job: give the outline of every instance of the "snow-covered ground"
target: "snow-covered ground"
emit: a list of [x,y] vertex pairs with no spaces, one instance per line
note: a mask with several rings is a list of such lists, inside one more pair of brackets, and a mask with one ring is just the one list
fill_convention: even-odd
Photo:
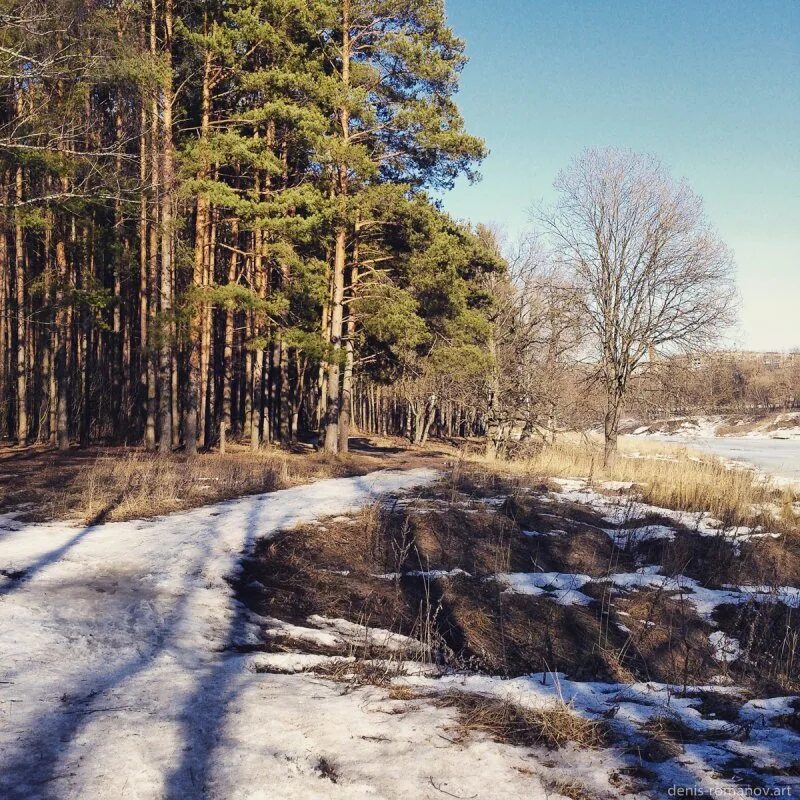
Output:
[[[634,783],[620,784],[614,779],[638,769],[642,724],[668,717],[698,732],[680,756],[655,765],[650,787],[675,785],[712,791],[736,789],[734,778],[720,776],[733,757],[779,772],[792,763],[800,737],[772,720],[792,712],[792,697],[749,701],[739,713],[746,737],[722,720],[700,712],[701,687],[571,681],[556,673],[506,679],[486,674],[443,672],[430,664],[401,661],[419,651],[421,643],[391,631],[315,614],[302,623],[255,615],[236,601],[229,583],[257,539],[326,517],[330,522],[387,493],[406,492],[435,480],[436,472],[420,469],[325,481],[158,518],[82,528],[61,524],[25,525],[9,515],[0,518],[0,799],[102,800],[106,798],[252,800],[339,798],[503,798],[556,799],[568,796],[575,781],[597,798],[644,796]],[[553,752],[493,742],[487,735],[458,736],[455,709],[417,694],[478,693],[541,710],[567,703],[576,715],[612,721],[624,744],[596,750],[568,746]],[[719,604],[753,600],[799,605],[798,589],[769,594],[761,587],[735,586],[712,590],[685,576],[666,577],[653,568],[598,577],[554,572],[508,573],[491,576],[512,591],[538,595],[568,606],[593,602],[580,590],[598,580],[623,593],[652,586],[689,598],[707,621]],[[392,686],[411,688],[411,696],[392,695],[387,688],[328,680],[310,669],[354,662],[353,658],[320,654],[327,649],[353,652],[367,640],[386,653],[396,671]],[[553,511],[568,503],[591,509],[612,525],[654,513],[651,506],[592,490],[583,480],[560,480],[562,492],[550,493]],[[715,630],[708,641],[721,665],[740,658],[739,641]],[[718,531],[708,514],[687,519],[658,508],[659,516],[702,532]],[[428,579],[463,579],[467,572],[456,569],[426,572]],[[664,539],[674,535],[668,524],[646,526],[647,536]],[[505,497],[470,501],[475,505],[499,514]],[[733,543],[764,533],[747,530],[720,532]],[[285,643],[267,653],[251,647],[267,640]],[[783,790],[793,779],[775,777],[765,783]],[[524,537],[567,535],[526,530]],[[736,687],[719,685],[713,691],[738,694]],[[421,503],[437,508],[436,498]]]
[[230,649],[248,640],[252,626],[226,580],[255,539],[318,517],[348,512],[386,492],[412,489],[435,478],[432,470],[411,470],[320,482],[267,495],[255,496],[156,519],[78,528],[61,524],[23,525],[6,516],[0,526],[0,792],[2,800],[46,798],[104,799],[109,798],[279,798],[443,797],[441,790],[473,796],[480,785],[496,787],[499,796],[539,796],[536,782],[516,770],[527,758],[488,741],[450,748],[439,734],[453,711],[423,706],[404,715],[387,714],[385,695],[373,688],[345,694],[335,685],[255,673],[252,655]]
[[[658,421],[636,427],[630,431],[632,435],[671,439],[680,441],[718,437],[761,439],[800,440],[800,412],[789,411],[757,417],[722,415],[678,417]],[[631,420],[627,420],[628,427],[635,423]]]

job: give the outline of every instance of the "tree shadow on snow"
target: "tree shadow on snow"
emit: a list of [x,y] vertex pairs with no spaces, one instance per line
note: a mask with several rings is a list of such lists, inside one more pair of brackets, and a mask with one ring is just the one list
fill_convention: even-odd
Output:
[[[212,534],[206,537],[205,544],[186,565],[185,580],[176,603],[165,616],[148,642],[136,641],[137,654],[116,665],[112,663],[106,673],[90,670],[76,676],[70,686],[54,686],[53,691],[63,692],[61,707],[49,707],[32,721],[25,721],[19,726],[24,729],[12,753],[0,762],[0,796],[5,800],[54,800],[70,794],[69,779],[75,775],[74,764],[64,763],[71,744],[94,719],[97,713],[132,710],[137,713],[151,714],[146,708],[118,708],[119,700],[113,696],[115,690],[139,676],[156,663],[158,658],[171,650],[176,632],[186,620],[192,594],[191,583],[202,571],[210,556],[216,536]],[[130,612],[130,595],[126,598],[122,592],[103,596],[105,616],[110,618]],[[59,558],[92,530],[96,524],[83,530],[64,545],[48,554],[33,565],[37,570]],[[133,589],[136,601],[134,615],[142,611],[148,600],[143,586],[134,583]],[[52,597],[63,591],[75,590],[74,582],[48,586],[48,594]],[[166,706],[170,698],[155,697],[156,705],[154,712],[168,715],[169,710]],[[92,628],[84,635],[89,646],[96,637],[96,619],[90,619]],[[126,734],[124,721],[120,721],[119,732],[121,737]],[[173,654],[180,664],[182,654],[177,649]],[[107,642],[105,647],[112,650],[113,642]],[[114,764],[102,764],[112,770]]]
[[[186,652],[172,645],[182,626],[191,623],[193,592],[207,590],[202,577],[226,524],[238,524],[235,501],[221,504],[224,511],[210,516],[202,543],[188,555],[180,591],[172,608],[161,618],[146,641],[132,640],[137,655],[115,663],[111,654],[107,670],[88,669],[76,675],[69,686],[44,687],[63,694],[61,707],[49,706],[31,721],[25,720],[16,726],[22,732],[0,761],[0,796],[5,800],[56,800],[86,789],[72,782],[84,753],[91,753],[91,738],[80,742],[74,757],[70,750],[100,712],[120,720],[114,731],[120,738],[139,735],[138,726],[126,724],[125,711],[143,715],[141,742],[148,736],[158,736],[159,719],[171,724],[175,720],[174,707],[181,709],[176,719],[180,728],[171,769],[167,768],[160,798],[207,798],[214,752],[219,743],[228,707],[235,698],[242,669],[242,655],[235,652],[235,645],[242,643],[247,627],[247,610],[229,594],[233,606],[220,651]],[[270,533],[295,525],[299,506],[290,502],[276,510],[267,496],[250,498],[241,550],[236,558],[236,569],[261,533]],[[191,678],[192,688],[183,694],[178,674],[170,693],[150,694],[147,687],[132,685],[132,680],[149,681],[145,674],[162,656],[176,659],[175,671]],[[132,625],[146,603],[147,580],[130,584],[136,607],[131,608],[131,593],[119,592],[102,595],[104,613],[110,618],[133,611]],[[60,558],[101,523],[94,519],[91,525],[29,567],[27,577]],[[119,707],[118,691],[127,685],[133,698],[153,705],[149,708]],[[86,618],[88,630],[83,634],[89,647],[98,640],[96,618]],[[48,597],[57,597],[59,590],[75,591],[75,582],[48,586]],[[351,480],[356,491],[371,487],[368,475]],[[104,648],[113,655],[117,628],[111,630]],[[111,774],[117,765],[107,760],[99,765]],[[163,613],[157,606],[148,611]],[[146,764],[152,770],[161,764]]]
[[23,586],[33,578],[43,569],[59,560],[68,552],[77,545],[88,535],[102,525],[120,502],[122,495],[121,494],[99,512],[82,528],[73,536],[62,545],[44,554],[27,566],[12,570],[0,570],[0,574],[7,578],[7,582],[0,586],[0,598]]

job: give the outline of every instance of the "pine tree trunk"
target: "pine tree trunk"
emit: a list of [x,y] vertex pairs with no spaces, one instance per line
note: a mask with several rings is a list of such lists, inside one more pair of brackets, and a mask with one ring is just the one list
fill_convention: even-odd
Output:
[[147,193],[145,189],[147,170],[146,111],[144,101],[142,101],[140,112],[139,156],[139,179],[142,186],[139,201],[139,318],[139,385],[141,409],[141,419],[145,421],[143,436],[146,449],[151,450],[154,445],[154,429],[150,427],[149,376],[150,351],[148,337],[149,306],[148,295],[148,247]]
[[292,439],[291,422],[291,410],[290,395],[291,389],[289,365],[289,349],[282,337],[278,342],[279,354],[279,426],[281,444],[286,446],[290,444]]
[[[69,449],[69,433],[67,379],[67,353],[69,344],[68,337],[69,318],[65,295],[65,290],[68,278],[68,267],[66,253],[66,244],[63,230],[58,225],[58,230],[55,252],[57,276],[56,303],[56,334],[57,338],[56,355],[57,413],[56,425],[57,433],[57,446],[61,452]],[[62,178],[62,189],[66,188],[67,178]]]
[[[328,366],[327,375],[327,402],[326,425],[324,449],[330,453],[337,453],[339,445],[339,422],[342,399],[341,395],[339,353],[342,345],[344,284],[346,261],[347,229],[341,222],[336,229],[333,271],[330,322],[330,339],[333,350],[333,356]],[[349,143],[350,131],[350,112],[347,97],[350,87],[350,68],[351,52],[350,29],[350,0],[343,0],[342,13],[341,79],[345,100],[337,111],[342,141],[345,146]],[[337,172],[336,196],[345,202],[348,192],[348,169],[346,164],[339,164]],[[342,206],[338,213],[343,213],[346,209]]]
[[[160,202],[161,187],[159,105],[157,92],[154,91],[151,101],[150,136],[150,214],[148,275],[149,289],[149,309],[150,321],[154,317],[159,307],[158,276],[158,256],[159,250]],[[155,450],[156,446],[157,385],[155,337],[151,334],[151,340],[147,348],[147,408],[145,438],[146,450]],[[152,58],[157,56],[157,0],[151,0],[150,37],[150,50]],[[163,332],[158,331],[159,337]]]
[[[252,350],[246,346],[244,360],[244,378],[242,390],[243,397],[244,437],[252,437],[253,412],[253,371],[254,355]],[[251,314],[248,311],[246,324],[248,334],[252,329],[252,325],[250,321]]]
[[174,159],[173,147],[172,114],[173,95],[172,88],[172,0],[165,0],[164,13],[164,44],[166,59],[166,77],[161,93],[162,145],[161,164],[162,188],[160,201],[161,217],[161,240],[160,305],[162,332],[159,355],[159,451],[165,454],[171,452],[173,443],[172,382],[173,365],[171,333],[173,262],[172,257],[173,225]]
[[[187,455],[193,455],[197,453],[198,426],[199,418],[204,412],[202,400],[203,393],[202,340],[205,335],[204,317],[205,313],[203,295],[192,298],[188,343],[189,354],[188,363],[188,384],[186,406],[184,414],[184,438]],[[209,209],[206,195],[202,189],[198,194],[196,201],[194,244],[193,285],[201,292],[205,282],[208,246],[207,238]],[[208,135],[210,119],[210,83],[211,55],[207,51],[204,56],[201,95],[201,109],[200,142],[202,148]],[[203,155],[196,176],[200,182],[208,177],[208,166]],[[201,429],[204,422],[200,421]]]
[[352,391],[354,359],[355,315],[353,309],[353,301],[356,295],[358,280],[358,241],[356,240],[353,247],[353,264],[351,270],[350,293],[346,328],[344,373],[342,383],[341,405],[339,435],[339,451],[345,453],[349,451],[349,438],[353,405]]
[[299,430],[299,422],[300,410],[303,399],[307,366],[304,360],[301,359],[299,351],[295,351],[295,365],[296,375],[295,392],[293,393],[291,431],[291,441],[297,441]]
[[[112,378],[111,403],[112,427],[114,441],[119,441],[122,429],[123,383],[122,298],[122,248],[119,248],[119,241],[124,238],[124,225],[122,213],[122,200],[118,191],[114,204],[114,235],[118,248],[113,265],[113,290],[114,304],[112,322],[111,366]],[[116,174],[121,177],[123,175],[122,160],[123,124],[121,110],[123,100],[122,91],[118,89],[116,101],[117,105],[114,116],[115,130],[115,142],[118,152],[115,162]],[[121,43],[123,34],[120,17],[118,16],[117,40]]]
[[[225,319],[222,388],[222,411],[219,431],[220,453],[225,454],[227,433],[231,430],[232,418],[232,373],[234,334],[234,310],[230,306],[225,308]],[[238,254],[234,250],[230,255],[228,271],[228,285],[234,284],[237,276]],[[232,220],[231,225],[231,238],[235,248],[238,244],[238,220]]]
[[[199,440],[204,447],[209,445],[209,434],[208,427],[213,412],[214,392],[214,384],[211,372],[211,365],[213,356],[212,339],[213,308],[205,297],[203,303],[202,326],[200,360],[200,372],[201,384],[199,426]],[[203,280],[204,289],[214,284],[216,238],[217,232],[214,207],[209,204],[208,217],[208,226],[206,238],[205,270]]]
[[258,348],[253,353],[253,375],[252,379],[253,389],[253,408],[251,418],[251,450],[256,451],[259,449],[261,440],[260,432],[263,397],[262,399],[263,379],[264,353],[264,348]]
[[[9,348],[7,333],[7,321],[10,317],[9,296],[7,279],[10,274],[8,254],[8,242],[6,230],[0,228],[0,437],[2,437],[6,418],[6,399],[8,387],[7,353]],[[5,187],[0,184],[0,201],[5,202]]]
[[331,302],[331,345],[334,352],[327,369],[327,383],[328,391],[324,450],[330,453],[337,453],[339,442],[338,438],[341,401],[340,372],[339,355],[342,341],[344,277],[346,253],[346,229],[340,228],[336,234],[336,245],[334,258],[333,291]]
[[[327,373],[324,363],[320,363],[317,378],[317,400],[315,412],[315,425],[317,433],[322,433],[322,428],[325,417],[327,413]],[[330,343],[330,332],[329,303],[325,303],[322,308],[321,323],[321,335],[324,342]]]
[[[27,345],[25,299],[25,258],[24,231],[21,220],[21,211],[18,209],[15,215],[15,276],[16,310],[17,351],[16,372],[17,410],[17,439],[20,446],[25,446],[27,442],[28,421],[27,416],[27,376],[26,349]],[[16,167],[16,199],[18,204],[23,201],[23,167]]]

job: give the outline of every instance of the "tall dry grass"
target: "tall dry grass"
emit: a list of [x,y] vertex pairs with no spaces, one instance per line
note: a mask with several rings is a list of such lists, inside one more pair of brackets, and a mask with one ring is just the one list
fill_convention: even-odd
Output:
[[356,474],[364,471],[354,459],[348,462],[333,459],[321,454],[294,456],[278,451],[245,452],[202,455],[191,458],[167,457],[139,452],[132,452],[114,457],[99,457],[89,466],[81,470],[73,481],[53,494],[52,508],[39,510],[49,517],[88,520],[121,520],[158,515],[249,494],[274,491],[314,479]]
[[642,500],[655,506],[691,512],[709,511],[727,526],[768,524],[774,528],[776,523],[789,529],[797,529],[797,505],[800,495],[796,489],[775,486],[754,471],[732,466],[717,458],[694,452],[687,448],[664,443],[646,442],[622,442],[618,454],[604,465],[602,445],[594,439],[576,436],[551,444],[538,446],[523,458],[507,463],[492,462],[493,468],[540,477],[583,478],[596,485],[606,481],[632,482],[637,485]]

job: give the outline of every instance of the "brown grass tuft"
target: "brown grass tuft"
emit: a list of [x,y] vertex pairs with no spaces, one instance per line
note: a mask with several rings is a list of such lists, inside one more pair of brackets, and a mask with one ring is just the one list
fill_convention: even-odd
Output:
[[641,726],[641,730],[657,748],[664,752],[663,759],[652,758],[648,760],[666,760],[681,753],[685,744],[711,740],[727,740],[732,738],[737,734],[734,726],[727,726],[718,730],[709,730],[697,731],[686,724],[678,717],[665,714],[651,718]]
[[[312,671],[318,675],[340,683],[350,684],[354,686],[367,686],[390,687],[389,692],[392,699],[412,699],[401,695],[405,694],[408,687],[398,686],[392,688],[391,683],[394,678],[405,676],[406,672],[401,663],[395,660],[366,660],[358,658],[354,660],[342,658],[332,660],[314,667]],[[392,692],[396,692],[397,696],[392,696]]]
[[457,708],[459,714],[458,731],[461,738],[475,732],[484,733],[499,742],[524,746],[544,746],[552,749],[561,748],[571,743],[584,748],[597,748],[610,743],[610,736],[607,726],[599,721],[585,718],[575,713],[567,704],[562,702],[548,709],[529,709],[509,701],[474,694],[452,691],[437,698],[438,705]]
[[575,800],[596,800],[597,796],[591,792],[584,786],[578,783],[567,780],[555,780],[546,783],[546,788],[553,793]]

